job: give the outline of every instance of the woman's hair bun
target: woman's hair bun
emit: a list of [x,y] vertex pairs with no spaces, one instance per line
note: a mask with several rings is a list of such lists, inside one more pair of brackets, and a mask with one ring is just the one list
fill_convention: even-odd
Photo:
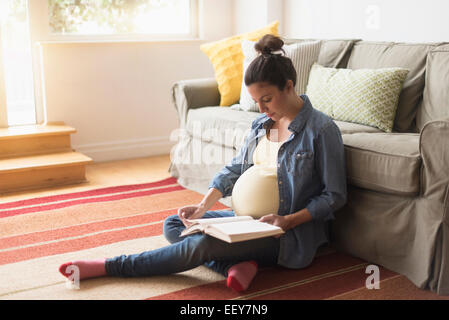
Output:
[[245,72],[244,79],[245,85],[249,86],[254,83],[266,83],[277,86],[279,90],[284,90],[288,80],[292,81],[294,86],[296,85],[297,75],[295,68],[291,59],[287,57],[283,48],[284,42],[282,39],[276,36],[267,34],[262,37],[254,46],[255,50],[259,53],[248,66]]
[[280,38],[276,36],[270,34],[266,34],[256,43],[254,48],[261,54],[271,54],[274,52],[281,51],[285,53],[283,49],[282,48],[284,44],[284,41]]

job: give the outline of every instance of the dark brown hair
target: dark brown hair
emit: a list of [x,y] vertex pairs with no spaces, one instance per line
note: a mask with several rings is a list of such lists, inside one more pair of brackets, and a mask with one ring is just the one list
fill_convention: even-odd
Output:
[[254,83],[266,82],[272,85],[276,85],[280,90],[284,90],[287,80],[292,80],[295,86],[297,74],[292,62],[291,59],[285,56],[285,52],[282,48],[285,42],[280,38],[269,34],[266,34],[256,43],[254,47],[259,54],[250,64],[247,69],[244,77],[245,85],[248,86]]

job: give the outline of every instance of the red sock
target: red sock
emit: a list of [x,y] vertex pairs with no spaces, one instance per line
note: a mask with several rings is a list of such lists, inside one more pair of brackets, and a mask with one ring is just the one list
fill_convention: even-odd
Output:
[[245,261],[232,266],[228,271],[227,283],[227,287],[231,288],[239,292],[245,291],[249,286],[256,274],[258,269],[258,264],[254,261]]
[[70,262],[63,264],[58,268],[61,274],[68,278],[73,274],[74,270],[72,268],[66,269],[70,266],[74,266],[79,268],[79,280],[90,278],[98,277],[106,275],[105,264],[106,259],[102,259],[90,260],[81,260]]

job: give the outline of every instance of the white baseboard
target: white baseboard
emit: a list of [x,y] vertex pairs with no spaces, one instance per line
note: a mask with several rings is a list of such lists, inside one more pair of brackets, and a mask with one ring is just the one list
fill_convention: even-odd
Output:
[[104,162],[108,161],[121,160],[168,154],[170,154],[170,150],[175,144],[175,142],[169,140],[169,136],[165,137],[156,137],[141,139],[124,140],[118,141],[79,145],[73,145],[73,149],[90,157],[96,162]]

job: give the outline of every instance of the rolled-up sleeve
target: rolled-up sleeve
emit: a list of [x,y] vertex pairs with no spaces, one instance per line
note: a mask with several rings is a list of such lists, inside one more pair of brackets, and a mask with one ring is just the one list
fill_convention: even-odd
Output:
[[232,159],[230,163],[221,169],[213,178],[208,188],[215,188],[219,190],[223,195],[223,197],[227,197],[232,195],[232,191],[237,179],[241,176],[242,172],[242,164],[244,160],[245,152],[247,149],[248,141],[248,137],[237,155]]
[[347,196],[346,173],[344,146],[339,128],[332,122],[321,130],[315,141],[315,161],[317,170],[323,186],[322,192],[319,196],[312,197],[306,207],[313,219],[326,220],[334,219],[333,212],[342,207],[346,202]]

